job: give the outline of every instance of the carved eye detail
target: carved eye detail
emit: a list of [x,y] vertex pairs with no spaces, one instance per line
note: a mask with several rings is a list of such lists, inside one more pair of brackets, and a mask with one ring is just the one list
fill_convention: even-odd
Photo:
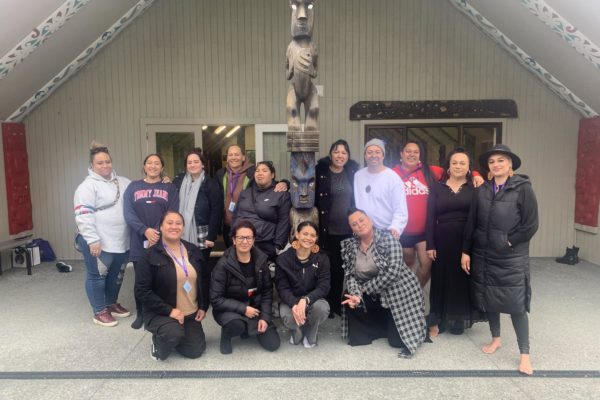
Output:
[[315,7],[314,6],[313,4],[309,4],[308,7],[309,10],[311,10]]
[[292,10],[296,10],[297,9],[297,5],[296,4],[292,4],[291,6]]

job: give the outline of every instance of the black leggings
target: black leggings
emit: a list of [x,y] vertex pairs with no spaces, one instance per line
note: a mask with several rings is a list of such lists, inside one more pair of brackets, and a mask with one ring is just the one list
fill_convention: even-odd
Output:
[[[510,314],[512,322],[517,338],[518,346],[521,354],[529,354],[529,336],[528,317],[526,312],[521,314]],[[500,320],[500,313],[488,312],[487,315],[491,331],[492,337],[499,338],[501,333]]]
[[[270,324],[265,332],[256,336],[259,343],[263,348],[269,351],[274,351],[278,349],[280,345],[280,338],[275,327]],[[237,319],[224,324],[222,328],[222,335],[223,335],[230,339],[234,337],[239,336],[247,332],[247,328],[246,324],[243,320]]]

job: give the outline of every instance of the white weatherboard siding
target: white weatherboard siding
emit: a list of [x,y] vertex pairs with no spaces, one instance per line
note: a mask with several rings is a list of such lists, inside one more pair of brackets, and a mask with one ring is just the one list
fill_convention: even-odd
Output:
[[[208,0],[159,1],[26,119],[36,235],[49,239],[60,257],[69,259],[79,255],[72,250],[72,194],[86,174],[88,144],[94,138],[111,146],[116,171],[132,179],[139,179],[143,155],[140,146],[141,118],[192,119],[200,121],[241,120],[264,124],[285,124],[285,51],[290,39],[290,13],[286,1]],[[519,119],[508,120],[504,130],[504,140],[523,160],[522,172],[531,176],[540,206],[540,229],[532,244],[532,255],[555,255],[574,242],[573,218],[577,136],[579,116],[501,48],[494,44],[448,2],[432,0],[330,0],[317,3],[314,39],[319,49],[319,73],[317,83],[324,86],[325,97],[320,98],[321,154],[325,154],[332,142],[341,136],[349,141],[354,158],[360,160],[364,138],[360,122],[349,122],[349,106],[361,100],[513,99],[518,103]]]

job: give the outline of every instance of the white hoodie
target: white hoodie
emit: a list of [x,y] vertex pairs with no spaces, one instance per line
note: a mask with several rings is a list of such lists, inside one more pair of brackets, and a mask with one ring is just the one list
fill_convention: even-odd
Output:
[[[106,179],[88,168],[88,175],[78,187],[74,195],[74,204],[75,220],[80,233],[89,245],[100,241],[102,251],[114,253],[125,253],[129,248],[129,231],[123,215],[123,197],[125,190],[130,183],[129,179],[117,176],[113,170],[110,179]],[[119,199],[114,206],[101,210],[99,208],[113,204],[119,190]],[[115,178],[119,186],[118,191]]]

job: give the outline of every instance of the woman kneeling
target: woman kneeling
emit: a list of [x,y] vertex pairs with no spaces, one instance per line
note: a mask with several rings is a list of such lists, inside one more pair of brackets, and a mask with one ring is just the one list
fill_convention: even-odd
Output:
[[232,229],[233,246],[227,249],[216,265],[212,273],[210,292],[210,298],[213,309],[213,314],[216,321],[222,328],[221,335],[220,350],[223,355],[232,353],[231,338],[238,336],[246,337],[256,335],[261,346],[267,350],[274,351],[280,347],[280,339],[275,327],[271,322],[272,296],[273,292],[271,279],[267,263],[267,256],[258,249],[253,247],[256,231],[254,225],[246,219],[236,220]]
[[160,223],[161,241],[147,249],[135,269],[135,295],[142,303],[144,326],[152,335],[152,358],[156,360],[165,360],[174,349],[184,356],[190,358],[199,358],[206,348],[205,337],[201,323],[208,307],[208,281],[202,278],[203,261],[201,252],[196,246],[181,239],[184,229],[183,216],[175,211],[168,211],[163,217]]
[[401,244],[388,232],[374,228],[370,219],[362,210],[354,209],[349,211],[349,222],[355,237],[342,241],[342,256],[345,273],[346,300],[341,303],[345,305],[344,311],[342,335],[351,346],[366,345],[379,338],[386,337],[391,347],[400,348],[400,357],[411,357],[421,343],[425,340],[426,330],[423,296],[419,283],[415,275],[403,262]]

